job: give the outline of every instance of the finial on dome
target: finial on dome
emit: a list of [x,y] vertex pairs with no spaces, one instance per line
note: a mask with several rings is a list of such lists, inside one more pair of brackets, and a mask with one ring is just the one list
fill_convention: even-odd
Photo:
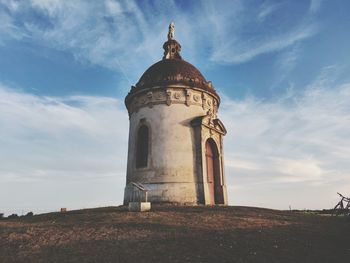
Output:
[[174,38],[174,33],[175,27],[174,22],[172,22],[169,24],[168,39],[169,40],[175,39]]
[[164,49],[164,54],[163,59],[182,59],[180,53],[181,49],[181,45],[174,39],[174,22],[171,22],[169,26],[168,36],[168,41],[164,43],[163,47]]

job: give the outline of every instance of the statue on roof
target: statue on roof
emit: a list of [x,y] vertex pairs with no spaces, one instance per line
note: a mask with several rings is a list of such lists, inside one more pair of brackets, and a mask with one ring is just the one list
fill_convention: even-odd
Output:
[[169,26],[168,39],[169,40],[175,39],[174,38],[174,22],[171,22]]

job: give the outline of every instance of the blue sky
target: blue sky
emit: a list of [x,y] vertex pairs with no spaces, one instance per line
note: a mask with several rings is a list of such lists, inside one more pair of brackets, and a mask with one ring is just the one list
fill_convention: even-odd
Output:
[[287,209],[289,205],[295,208],[327,208],[336,203],[338,191],[350,196],[350,144],[348,136],[350,132],[350,36],[348,32],[350,25],[350,2],[343,0],[279,1],[83,1],[34,0],[25,1],[0,0],[0,201],[0,209],[7,213],[33,210],[37,212],[54,210],[60,207],[77,208],[121,204],[124,187],[128,130],[128,116],[122,101],[130,88],[150,65],[161,59],[169,21],[175,21],[175,38],[182,44],[182,57],[196,66],[208,80],[212,81],[223,99],[219,113],[229,132],[225,140],[226,175],[229,188],[229,202],[233,205],[248,205]]

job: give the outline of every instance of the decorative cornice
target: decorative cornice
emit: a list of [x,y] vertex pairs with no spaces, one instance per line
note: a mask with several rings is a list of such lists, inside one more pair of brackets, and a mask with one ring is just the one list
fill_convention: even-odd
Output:
[[220,98],[209,92],[205,91],[201,89],[195,89],[191,87],[185,86],[169,86],[167,87],[155,87],[148,89],[143,89],[137,92],[133,93],[129,93],[125,99],[125,103],[127,108],[130,116],[133,112],[137,112],[140,108],[145,107],[151,108],[155,105],[161,104],[165,104],[169,106],[173,104],[183,104],[187,106],[195,105],[201,107],[205,110],[210,110],[216,113],[218,109],[220,102]]

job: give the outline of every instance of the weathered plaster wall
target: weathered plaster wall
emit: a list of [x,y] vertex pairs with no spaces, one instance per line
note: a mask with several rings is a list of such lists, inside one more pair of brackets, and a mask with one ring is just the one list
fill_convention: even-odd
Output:
[[[129,150],[127,174],[127,183],[131,182],[138,182],[148,186],[151,190],[149,197],[150,201],[162,201],[191,202],[195,203],[197,199],[195,183],[196,182],[194,136],[190,121],[195,117],[207,114],[202,107],[193,105],[188,107],[182,104],[173,104],[169,106],[164,104],[159,104],[152,107],[144,107],[133,113],[130,119]],[[144,122],[150,129],[150,141],[148,167],[144,168],[135,168],[135,159],[137,132],[141,122]]]
[[[202,142],[198,141],[201,131],[193,128],[191,122],[194,118],[207,115],[209,111],[216,113],[219,102],[216,97],[210,95],[209,93],[186,87],[164,87],[162,88],[155,88],[138,93],[129,98],[127,104],[130,118],[129,143],[127,174],[127,183],[134,182],[140,183],[150,189],[148,196],[150,202],[164,202],[196,204],[205,202],[205,178],[203,172],[205,165],[202,160],[203,150],[201,146]],[[148,125],[150,134],[149,155],[147,168],[136,168],[136,153],[137,133],[140,125]],[[128,202],[131,194],[126,186],[125,190],[124,203]],[[218,147],[222,148],[221,143],[217,143]]]

